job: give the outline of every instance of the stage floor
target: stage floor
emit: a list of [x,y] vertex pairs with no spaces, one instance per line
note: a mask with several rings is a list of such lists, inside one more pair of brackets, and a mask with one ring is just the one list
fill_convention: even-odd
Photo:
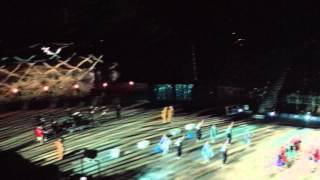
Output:
[[[225,139],[224,131],[230,121],[226,119],[217,117],[198,117],[194,114],[179,114],[175,116],[172,123],[162,124],[160,117],[160,109],[147,110],[141,109],[128,109],[123,112],[124,117],[120,120],[108,119],[108,115],[99,127],[71,134],[65,136],[65,159],[57,162],[53,141],[40,145],[34,141],[33,129],[36,124],[32,118],[42,113],[62,113],[63,109],[50,110],[14,112],[0,115],[0,147],[1,151],[13,150],[32,163],[43,166],[51,164],[57,166],[61,172],[66,172],[72,175],[83,173],[93,177],[110,177],[110,179],[138,179],[142,180],[173,179],[191,179],[240,180],[288,179],[292,180],[319,179],[320,175],[320,166],[309,160],[308,151],[316,145],[320,146],[320,131],[306,128],[300,128],[259,123],[251,119],[241,119],[236,121],[233,133],[234,141],[229,148],[229,157],[228,164],[222,166],[219,150]],[[158,142],[163,133],[175,128],[183,129],[186,124],[198,122],[202,119],[206,119],[203,130],[204,139],[198,142],[193,139],[185,141],[183,145],[183,154],[181,159],[176,159],[176,152],[174,146],[168,155],[155,154],[152,149]],[[302,151],[299,158],[291,168],[280,168],[275,166],[276,154],[280,148],[296,136],[302,137]],[[219,135],[217,141],[211,145],[216,154],[207,165],[203,163],[200,150],[205,141],[209,139],[208,134],[208,129],[213,123],[218,127]],[[110,148],[121,148],[121,154],[119,158],[111,160],[105,154]],[[83,148],[99,151],[95,161],[83,157]],[[252,144],[248,149],[244,143],[243,136],[246,129],[250,129],[253,135]],[[150,140],[151,144],[146,150],[137,149],[136,143],[142,140]],[[318,170],[312,172],[313,167],[318,165]],[[114,116],[112,111],[109,117]],[[84,163],[81,167],[81,159]]]

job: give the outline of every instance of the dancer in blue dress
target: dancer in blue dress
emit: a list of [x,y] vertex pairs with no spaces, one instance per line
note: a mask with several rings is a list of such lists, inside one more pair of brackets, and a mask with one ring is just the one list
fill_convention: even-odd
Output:
[[247,148],[251,145],[251,141],[252,135],[249,129],[248,128],[245,132],[244,136],[244,140],[247,147]]
[[218,134],[217,129],[215,125],[212,125],[210,129],[209,128],[209,133],[212,144],[213,143],[215,142],[217,134]]
[[214,153],[212,149],[211,148],[209,141],[207,141],[203,146],[201,152],[201,154],[203,158],[205,163],[208,163],[210,159],[214,156]]

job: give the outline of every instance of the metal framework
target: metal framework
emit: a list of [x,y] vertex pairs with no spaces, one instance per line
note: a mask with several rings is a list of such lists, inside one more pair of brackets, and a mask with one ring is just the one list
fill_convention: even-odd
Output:
[[[59,55],[59,58],[31,61],[35,56],[30,57],[29,60],[22,60],[15,64],[0,66],[0,101],[9,101],[15,99],[24,100],[46,96],[74,96],[83,95],[89,92],[93,87],[95,77],[93,72],[97,64],[102,62],[102,56],[96,58],[93,54],[86,57],[80,56],[76,57],[74,55],[64,60]],[[77,84],[76,88],[73,88],[75,84]]]

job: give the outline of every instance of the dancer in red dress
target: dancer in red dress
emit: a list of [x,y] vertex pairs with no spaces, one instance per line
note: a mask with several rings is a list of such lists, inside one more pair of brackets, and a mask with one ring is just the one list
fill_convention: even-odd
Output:
[[292,139],[291,143],[294,145],[295,151],[298,151],[296,152],[300,151],[301,147],[301,142],[303,142],[299,139],[301,138],[294,138],[295,139]]
[[44,132],[42,127],[40,126],[39,126],[34,129],[36,130],[34,130],[37,141],[39,141],[42,145],[44,141]]
[[285,164],[283,165],[287,165],[288,163],[287,157],[286,154],[286,148],[283,146],[282,145],[280,152],[280,157],[281,161]]
[[317,148],[313,153],[313,158],[315,162],[318,162],[320,159],[320,150]]
[[316,169],[316,164],[320,159],[320,152],[318,148],[316,149],[311,150],[311,154],[310,161],[311,159],[314,163],[313,166],[311,170],[311,172],[315,172],[317,168]]

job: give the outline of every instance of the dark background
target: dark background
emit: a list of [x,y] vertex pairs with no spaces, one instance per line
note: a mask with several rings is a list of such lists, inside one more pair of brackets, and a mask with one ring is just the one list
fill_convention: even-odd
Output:
[[[242,86],[259,86],[260,82],[272,79],[278,75],[284,67],[288,66],[293,62],[309,62],[302,55],[317,51],[319,33],[319,6],[311,1],[301,2],[279,0],[275,1],[258,1],[250,0],[232,1],[228,0],[220,1],[183,1],[163,0],[159,1],[141,0],[66,0],[44,1],[1,1],[1,8],[0,15],[1,19],[0,50],[1,56],[5,56],[20,48],[39,42],[75,42],[81,46],[83,50],[103,55],[106,62],[119,62],[123,81],[131,79],[142,82],[193,82],[192,63],[192,45],[196,51],[199,81],[208,84],[220,84]],[[239,38],[246,40],[239,42]]]

